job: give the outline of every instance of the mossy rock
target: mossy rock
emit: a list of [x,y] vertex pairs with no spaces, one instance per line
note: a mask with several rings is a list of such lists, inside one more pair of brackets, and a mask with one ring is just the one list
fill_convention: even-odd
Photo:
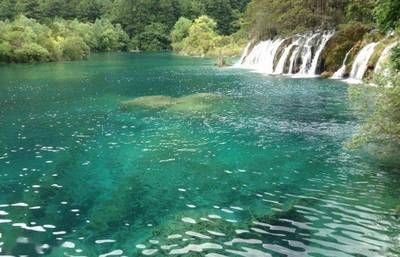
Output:
[[131,110],[136,108],[141,107],[152,109],[164,109],[168,111],[179,112],[187,112],[191,113],[196,112],[202,112],[206,111],[211,110],[215,103],[219,102],[219,100],[222,100],[222,96],[216,94],[210,93],[196,93],[191,95],[179,97],[161,96],[163,95],[149,96],[139,97],[132,100],[121,102],[121,110]]
[[172,105],[175,103],[175,99],[173,97],[160,95],[156,95],[154,96],[145,96],[136,98],[132,100],[125,101],[121,103],[121,108],[125,110],[128,110],[135,107],[144,107],[148,108],[157,109],[164,108]]
[[365,77],[367,80],[372,78],[374,69],[382,53],[386,47],[386,46],[387,45],[382,42],[380,42],[375,48],[373,53],[368,62],[368,67],[366,72]]
[[370,29],[369,27],[363,24],[359,23],[352,23],[340,26],[339,25],[339,30],[328,42],[325,49],[322,54],[322,59],[324,70],[330,72],[334,72],[338,70],[342,65],[345,57],[348,51],[353,48],[357,43],[362,40],[364,36]]
[[322,79],[323,78],[328,78],[332,77],[334,73],[333,72],[325,71],[321,74]]
[[198,94],[194,94],[187,96],[177,98],[175,104],[169,108],[167,109],[171,111],[182,112],[200,112],[208,110],[212,107],[214,103],[222,98],[221,96],[209,93],[196,93]]

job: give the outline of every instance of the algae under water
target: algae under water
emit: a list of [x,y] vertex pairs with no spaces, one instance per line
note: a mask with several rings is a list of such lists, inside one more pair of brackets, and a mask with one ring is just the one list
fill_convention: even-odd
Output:
[[[342,146],[352,135],[359,122],[347,99],[347,86],[341,82],[317,79],[293,79],[281,77],[269,77],[243,70],[214,68],[211,60],[176,56],[169,54],[98,54],[83,62],[0,66],[0,256],[144,256],[333,256],[337,257],[364,256],[399,256],[400,221],[394,212],[400,203],[400,175],[382,168],[355,152],[349,152]],[[136,108],[121,108],[121,103],[133,103]]]

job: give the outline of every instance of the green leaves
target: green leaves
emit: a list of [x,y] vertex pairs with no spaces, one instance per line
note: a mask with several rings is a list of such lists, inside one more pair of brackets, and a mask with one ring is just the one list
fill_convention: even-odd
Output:
[[212,18],[202,15],[193,22],[183,17],[179,19],[171,33],[172,43],[173,50],[182,54],[196,56],[236,56],[240,53],[244,44],[243,40],[239,40],[235,37],[236,35],[227,36],[221,35],[217,33],[217,23]]
[[112,51],[125,49],[129,38],[119,25],[113,25],[109,20],[103,19],[96,20],[96,23],[81,23],[76,20],[68,21],[62,19],[58,19],[47,26],[37,22],[24,16],[20,16],[11,22],[0,22],[0,61],[7,62],[40,62],[66,60],[79,60],[87,58],[91,50],[96,51]]
[[321,1],[287,0],[252,0],[247,9],[245,16],[247,26],[253,37],[258,38],[273,37],[277,35],[285,35],[298,33],[318,29],[331,28],[341,21],[343,14],[343,1],[335,1],[331,0]]
[[391,57],[392,68],[397,71],[400,72],[400,44],[399,44],[394,48],[392,49],[392,53],[390,59]]
[[388,31],[393,30],[398,26],[400,25],[400,1],[396,0],[378,0],[377,3],[375,10],[375,15],[378,26],[382,31]]

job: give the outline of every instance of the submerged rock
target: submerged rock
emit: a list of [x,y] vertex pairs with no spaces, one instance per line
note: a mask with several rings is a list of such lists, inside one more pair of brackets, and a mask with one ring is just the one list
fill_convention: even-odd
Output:
[[134,107],[142,106],[143,107],[152,108],[156,109],[163,108],[170,106],[174,104],[175,100],[173,97],[158,95],[154,95],[156,96],[149,96],[139,97],[132,100],[125,101],[121,103],[121,108],[125,110],[128,110]]
[[222,97],[220,96],[215,94],[209,93],[198,93],[194,94],[182,97],[176,99],[176,103],[168,109],[170,110],[180,112],[198,112],[205,111],[211,108],[215,102],[222,99]]
[[136,107],[142,107],[154,109],[165,109],[177,112],[200,112],[208,110],[213,106],[213,104],[222,99],[222,97],[216,94],[210,93],[196,93],[191,95],[179,97],[161,96],[163,95],[149,96],[139,97],[132,100],[125,101],[121,103],[121,108],[124,110],[130,110]]

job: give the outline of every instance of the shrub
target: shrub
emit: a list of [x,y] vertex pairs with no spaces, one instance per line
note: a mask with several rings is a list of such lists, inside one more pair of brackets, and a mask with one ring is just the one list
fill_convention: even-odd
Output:
[[98,51],[112,51],[125,49],[129,39],[127,35],[118,24],[114,25],[108,19],[100,19],[93,23],[83,23],[76,20],[69,20],[57,19],[48,25],[42,25],[35,20],[27,18],[24,16],[19,16],[13,21],[8,21],[0,22],[0,61],[5,62],[38,62],[68,60],[80,60],[86,58],[91,50]]
[[181,17],[176,23],[173,28],[170,35],[171,37],[172,47],[174,51],[179,52],[181,51],[183,47],[182,43],[185,38],[189,36],[189,30],[192,24],[192,21],[184,17]]
[[76,37],[68,37],[62,42],[62,46],[64,59],[69,60],[81,60],[87,58],[90,52],[90,49],[83,40],[82,38]]
[[167,49],[170,47],[170,41],[168,31],[166,26],[160,23],[151,23],[145,27],[144,32],[141,33],[138,38],[140,42],[140,49],[147,51],[158,51],[162,50]]
[[398,45],[392,49],[391,59],[392,67],[395,70],[400,71],[400,44]]
[[26,63],[31,62],[41,62],[48,61],[49,59],[49,53],[46,49],[39,45],[35,43],[25,43],[20,47],[14,50],[13,53],[12,60],[16,62],[22,62]]

